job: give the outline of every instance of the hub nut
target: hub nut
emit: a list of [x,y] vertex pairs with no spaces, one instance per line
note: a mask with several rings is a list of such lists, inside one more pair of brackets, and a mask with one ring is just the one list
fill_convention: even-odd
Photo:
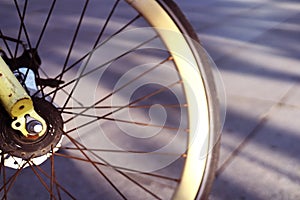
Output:
[[29,133],[33,135],[39,134],[43,129],[42,123],[40,123],[40,122],[36,120],[31,120],[33,121],[29,121],[26,125],[26,128]]

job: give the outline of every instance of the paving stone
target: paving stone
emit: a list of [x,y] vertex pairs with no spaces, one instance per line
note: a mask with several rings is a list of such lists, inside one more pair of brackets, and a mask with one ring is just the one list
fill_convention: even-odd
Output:
[[[286,23],[286,20],[291,18],[297,14],[297,10],[290,9],[292,10],[287,11],[286,5],[278,4],[269,4],[265,4],[252,8],[251,6],[246,12],[241,12],[230,17],[226,17],[220,14],[216,14],[208,12],[202,14],[207,17],[199,17],[198,23],[191,21],[196,30],[199,34],[200,39],[215,60],[225,57],[231,57],[235,56],[236,52],[239,52],[240,48],[244,49],[248,47],[249,43],[251,44],[259,37],[263,34],[275,27],[281,26],[281,23]],[[197,28],[199,22],[201,25],[202,23],[205,28],[206,24],[210,24],[209,27],[202,29]],[[218,22],[212,25],[211,22],[211,18],[218,18]],[[211,10],[208,7],[207,10]]]
[[[230,157],[233,152],[245,139],[253,130],[264,116],[271,108],[273,106],[274,102],[255,100],[257,99],[244,98],[236,96],[229,96],[227,100],[227,107],[226,118],[222,134],[222,141],[220,157],[219,164],[220,166]],[[254,106],[253,101],[256,101]]]
[[293,86],[284,100],[283,103],[299,108],[300,108],[300,100],[299,102],[300,96],[300,86],[299,84],[295,84],[295,86]]
[[[239,0],[207,1],[198,1],[188,0],[178,2],[183,9],[195,28],[204,46],[217,64],[223,78],[228,100],[227,115],[223,131],[218,176],[214,184],[210,199],[214,200],[233,199],[300,199],[299,185],[300,179],[299,139],[300,137],[298,120],[300,116],[299,108],[300,88],[299,84],[300,76],[300,24],[300,4],[296,1],[243,1]],[[262,116],[268,116],[265,124]]]
[[300,151],[300,132],[299,134],[300,125],[296,119],[300,118],[300,109],[284,107],[277,107],[265,124],[255,135],[249,142],[240,152],[234,160],[216,180],[212,194],[211,199],[296,199],[300,199],[299,183],[300,185],[300,160],[298,155]]

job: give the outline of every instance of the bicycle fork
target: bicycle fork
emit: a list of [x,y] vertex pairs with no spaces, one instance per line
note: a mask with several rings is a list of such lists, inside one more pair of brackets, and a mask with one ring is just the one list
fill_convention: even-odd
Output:
[[42,136],[47,131],[47,126],[45,121],[34,109],[33,102],[31,98],[27,93],[18,80],[4,61],[0,55],[0,100],[2,105],[7,112],[13,120],[11,124],[12,128],[19,131],[26,137],[30,139],[35,139]]

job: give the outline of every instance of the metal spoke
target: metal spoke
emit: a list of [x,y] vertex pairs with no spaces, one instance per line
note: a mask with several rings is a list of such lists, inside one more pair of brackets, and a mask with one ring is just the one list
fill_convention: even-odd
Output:
[[4,36],[0,28],[0,36],[2,39],[9,54],[12,59],[13,57],[13,55],[11,50],[7,42],[6,36]]
[[[88,109],[105,109],[120,108],[124,106],[100,106],[88,107],[82,106],[78,107],[74,106],[75,107],[65,107],[65,110],[71,110]],[[187,104],[159,104],[165,108],[186,108],[187,106]],[[133,106],[135,105],[128,106],[128,108],[137,109],[142,109],[146,108],[147,109],[152,107],[154,105],[152,104],[150,105],[139,105]],[[60,110],[62,110],[62,108],[57,108],[63,113],[65,112]]]
[[[151,97],[161,93],[174,86],[178,84],[181,84],[182,81],[175,81],[177,82],[173,83],[166,87],[161,88],[153,92],[138,99],[133,101],[130,103],[118,109],[115,109],[115,110],[101,116],[96,119],[90,121],[84,124],[70,130],[65,133],[69,133],[84,127],[98,121],[111,115],[128,107],[129,106],[137,103],[147,99]],[[68,120],[66,120],[68,121],[63,123],[66,123],[70,121]]]
[[[105,160],[88,148],[84,147],[86,146],[82,144],[78,141],[67,134],[65,134],[68,138],[74,140],[72,141],[73,145],[75,143],[78,145],[75,145],[76,147],[80,152],[87,151],[104,163],[102,163],[98,161],[94,161],[78,157],[74,156],[67,155],[59,153],[56,153],[54,154],[63,157],[64,157],[87,162],[92,162],[93,164],[105,166],[113,168],[116,170],[124,170],[136,173],[141,173],[139,174],[147,175],[164,179],[179,182],[179,180],[177,179],[156,174],[154,174],[143,172],[136,170],[123,167],[119,166],[115,166],[110,164]],[[185,158],[185,155],[187,154],[182,154],[182,157]]]
[[[104,32],[105,31],[108,24],[119,2],[119,0],[117,0],[113,6],[113,7],[109,14],[108,18],[107,18],[103,27],[100,32],[100,34],[99,34],[93,47],[93,49],[96,47]],[[71,90],[71,91],[63,106],[62,106],[63,108],[66,107],[74,92],[79,82],[79,80],[77,80],[72,89]],[[88,62],[89,61],[87,61],[84,67],[80,73],[80,77],[83,74],[88,64]],[[89,56],[88,60],[90,59],[90,57]]]
[[[6,189],[6,191],[7,195],[10,189],[11,189],[15,182],[17,177],[22,170],[28,163],[28,161],[26,161],[21,167],[20,165],[20,169],[19,167],[16,172],[7,180],[5,185],[4,185],[0,188],[0,192],[5,189]],[[8,187],[5,186],[9,185],[8,186]],[[3,196],[2,199],[4,198]]]
[[[146,188],[142,185],[133,179],[123,172],[115,168],[115,167],[105,160],[92,152],[91,152],[92,154],[103,162],[110,168],[119,174],[126,178],[133,183],[155,198],[158,199],[162,199],[159,197],[151,191]],[[78,148],[79,148],[80,152],[89,160],[87,161],[91,161],[91,159],[78,147],[81,146],[83,145],[81,144],[73,138],[71,136],[67,135],[66,135],[71,142]],[[92,164],[96,166],[96,165],[93,161]],[[117,190],[118,192],[120,191],[118,190]]]
[[[79,59],[72,64],[55,77],[54,79],[57,79],[64,74],[75,67],[85,59],[89,56],[94,49],[93,47],[93,49],[84,55]],[[122,27],[108,38],[103,42],[99,45],[96,47],[99,48],[105,44],[112,38],[121,32],[134,22],[141,16],[139,15],[138,15],[135,17]],[[33,96],[39,93],[40,91],[39,89]],[[47,86],[44,86],[40,89],[43,89]],[[57,90],[61,89],[62,88],[57,88]],[[96,42],[95,45],[97,45]],[[134,48],[133,50],[135,50]]]
[[137,49],[150,42],[157,38],[157,36],[155,36],[144,42],[138,45],[126,52],[120,55],[115,58],[112,59],[97,67],[87,72],[63,85],[58,87],[54,90],[45,95],[45,97],[50,96],[51,94],[58,93],[56,92],[68,86],[73,83],[79,79],[80,79],[106,66],[106,65],[111,63],[121,58]]
[[29,165],[31,169],[36,176],[40,182],[49,193],[50,195],[51,193],[51,197],[53,197],[55,199],[57,199],[53,196],[52,196],[51,191],[49,187],[45,181],[43,179],[39,173],[34,169],[33,164],[29,162]]
[[4,198],[2,199],[7,199],[7,191],[6,184],[7,186],[6,177],[6,167],[4,165],[4,158],[5,160],[4,155],[4,153],[1,152],[1,161],[0,172],[2,176],[2,180],[4,188],[3,187],[4,191]]
[[[22,31],[23,30],[28,44],[30,49],[32,49],[31,44],[28,33],[26,29],[25,23],[24,23],[26,11],[27,10],[28,0],[26,0],[24,5],[22,15],[20,9],[16,0],[14,0],[15,6],[17,9],[18,14],[20,19],[20,23],[18,35],[18,41],[21,41],[21,37]],[[17,56],[18,51],[20,42],[17,42],[16,45],[14,56],[15,59]],[[22,84],[24,85],[24,83],[28,75],[29,71],[29,69],[28,68],[25,74],[24,79],[24,80]],[[39,76],[38,73],[37,76]]]
[[[54,186],[54,181],[56,180],[55,167],[54,162],[54,158],[53,154],[50,158],[51,173],[50,184],[50,191],[51,191],[50,195],[50,199],[52,199],[54,195],[54,191],[53,193],[54,189],[53,190]],[[60,193],[58,188],[56,184],[56,188],[58,195],[59,199],[61,199]],[[52,146],[51,149],[52,155],[54,151]]]
[[[16,8],[17,8],[20,20],[20,24],[17,38],[19,38],[16,40],[20,41],[22,32],[22,28],[24,27],[24,32],[26,31],[25,29],[24,20],[27,8],[28,0],[26,0],[24,5],[22,14],[21,15],[20,10],[16,0],[13,2],[15,2]],[[19,45],[19,43],[16,43],[15,53],[14,54],[14,58],[18,57],[17,56]]]
[[[177,130],[175,131],[181,130],[181,129],[174,127],[159,125],[155,124],[151,124],[142,122],[132,121],[119,119],[106,117],[103,117],[102,119],[111,121],[115,121],[129,124],[133,124],[141,126],[155,127],[171,130]],[[186,131],[185,129],[184,131]]]
[[[91,118],[101,119],[111,121],[115,121],[124,123],[137,125],[141,126],[156,127],[157,127],[170,130],[180,130],[179,128],[166,126],[154,124],[151,124],[143,122],[133,121],[118,119],[114,118],[104,117],[94,115],[84,114],[77,113],[65,111],[63,113],[67,114],[71,114],[73,115],[86,117]],[[121,106],[120,108],[122,108]]]
[[35,49],[38,49],[39,46],[41,41],[44,34],[50,18],[52,14],[54,7],[56,3],[56,0],[53,0],[49,11],[45,21],[41,32],[39,36],[36,44]]
[[[100,170],[100,169],[94,162],[93,163],[91,159],[84,151],[80,150],[80,151],[85,158],[89,161],[98,172],[98,173],[102,175],[105,179],[115,190],[123,199],[127,199],[111,180],[106,176],[102,170]],[[79,147],[77,143],[77,141],[72,138],[67,134],[64,135],[78,148],[79,148]]]
[[93,49],[95,48],[102,37],[103,34],[106,29],[107,26],[110,21],[110,20],[114,13],[120,1],[121,0],[117,0],[112,7],[112,8],[102,28],[101,29],[100,33],[99,34],[93,47]]
[[92,148],[87,148],[89,149],[83,148],[79,148],[81,149],[69,147],[60,147],[61,150],[72,150],[76,151],[80,150],[94,152],[99,152],[116,153],[133,154],[147,154],[156,155],[173,156],[178,156],[185,157],[186,154],[181,154],[169,152],[153,152],[145,151],[127,150],[126,151],[124,150],[106,149],[102,149],[96,148],[98,149]]
[[[67,194],[70,198],[75,200],[76,198],[65,188],[58,183],[56,179],[53,179],[54,182],[57,187],[58,188],[60,189]],[[40,172],[41,173],[46,177],[49,179],[51,179],[51,176],[46,172],[39,166],[38,165],[34,165]],[[61,199],[59,190],[56,191],[58,191],[59,199]]]
[[[15,5],[17,9],[18,15],[20,19],[21,23],[20,26],[23,30],[26,38],[27,43],[30,49],[32,49],[31,43],[29,37],[26,27],[24,23],[24,18],[21,13],[19,6],[17,2],[17,0],[14,0]],[[25,2],[25,4],[23,12],[24,14],[26,10],[25,8],[27,7],[27,0]]]
[[[177,182],[181,181],[178,179],[165,176],[164,176],[157,174],[148,173],[136,170],[123,167],[119,166],[115,166],[111,165],[109,166],[117,170],[122,170],[134,173],[139,173],[137,174],[145,175],[153,177],[167,180]],[[56,152],[55,155],[61,157],[63,157],[69,159],[86,162],[90,162],[89,160],[75,156],[68,155]],[[107,166],[107,165],[98,161],[91,161],[95,164],[98,165]],[[88,151],[93,154],[89,149],[80,148],[80,150],[84,151]]]
[[[71,53],[73,50],[74,45],[78,35],[79,31],[80,28],[86,11],[89,1],[90,0],[86,0],[85,5],[84,3],[83,9],[80,16],[75,32],[73,36],[72,41],[67,54],[63,67],[62,72],[65,70],[69,61],[71,54]],[[56,90],[53,95],[51,102],[51,104],[54,100],[57,93],[57,90]],[[64,74],[62,73],[61,74],[58,78],[59,81],[61,81],[63,77]],[[58,86],[57,87],[58,89]]]
[[[82,79],[77,79],[75,82],[75,83],[72,88],[71,91],[62,107],[62,108],[66,107],[69,102],[69,101],[71,98],[75,90],[79,83],[79,81]],[[90,57],[89,55],[88,59],[80,73],[79,77],[81,77],[84,73],[86,69],[86,67],[87,67],[92,54],[90,54]],[[54,93],[54,97],[55,95],[57,93]],[[54,99],[53,97],[52,101]]]
[[[46,72],[40,67],[39,69],[46,78],[50,78]],[[72,98],[75,102],[81,106],[83,106],[83,104],[78,100],[76,98],[72,97]],[[38,91],[42,92],[42,96],[44,97],[44,91],[43,91],[45,87],[41,86],[40,85],[40,89]],[[69,93],[64,89],[62,89],[62,92],[66,94],[68,97],[69,95]],[[35,95],[31,95],[34,96],[38,93],[33,94]]]
[[[92,105],[88,107],[84,110],[79,113],[80,114],[84,113],[85,112],[90,109],[99,104],[113,95],[127,87],[127,86],[131,84],[135,81],[139,79],[147,74],[160,66],[168,61],[172,60],[173,59],[172,57],[168,57],[168,58],[160,62],[144,72],[137,76],[133,79],[122,85],[122,86],[115,90],[110,93],[96,102]],[[66,121],[66,123],[76,118],[76,114],[75,116]],[[63,107],[62,110],[64,110]]]

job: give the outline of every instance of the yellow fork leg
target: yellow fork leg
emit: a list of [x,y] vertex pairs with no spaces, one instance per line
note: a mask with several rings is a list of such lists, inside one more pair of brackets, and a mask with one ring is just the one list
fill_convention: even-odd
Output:
[[[26,137],[35,137],[42,136],[46,132],[47,126],[43,118],[36,113],[34,109],[33,103],[30,97],[14,75],[0,55],[0,100],[2,105],[8,113],[14,120],[11,125],[13,129],[18,130]],[[28,130],[28,124],[33,120],[39,124],[39,130],[35,132]]]

